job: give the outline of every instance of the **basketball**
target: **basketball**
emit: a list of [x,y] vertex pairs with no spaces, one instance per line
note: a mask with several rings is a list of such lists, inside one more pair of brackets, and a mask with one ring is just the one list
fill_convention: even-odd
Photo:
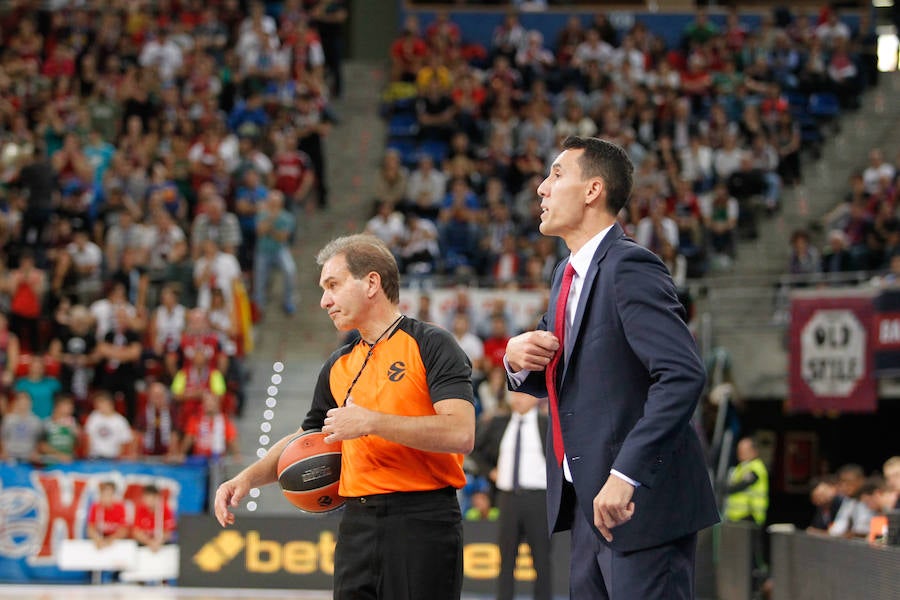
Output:
[[277,468],[278,480],[284,495],[291,504],[306,512],[313,513],[324,513],[336,510],[343,505],[344,499],[338,493],[341,468],[341,443],[325,443],[326,434],[316,429],[306,431],[290,440],[279,457]]

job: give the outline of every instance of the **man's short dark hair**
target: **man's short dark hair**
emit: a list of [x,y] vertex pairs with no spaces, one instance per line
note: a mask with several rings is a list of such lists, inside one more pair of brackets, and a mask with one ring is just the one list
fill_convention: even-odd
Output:
[[622,147],[607,141],[596,138],[570,136],[564,141],[562,146],[563,150],[578,149],[585,151],[578,161],[581,168],[583,179],[598,177],[604,181],[606,192],[606,209],[611,215],[616,216],[622,208],[626,206],[632,192],[634,167],[626,152]]

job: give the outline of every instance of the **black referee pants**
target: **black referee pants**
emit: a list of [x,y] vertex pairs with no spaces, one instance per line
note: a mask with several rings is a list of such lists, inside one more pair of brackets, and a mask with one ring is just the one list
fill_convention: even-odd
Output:
[[340,525],[335,553],[334,600],[457,600],[461,597],[462,577],[462,535],[461,516],[455,490],[449,487],[440,490],[386,494],[347,499],[344,514]]

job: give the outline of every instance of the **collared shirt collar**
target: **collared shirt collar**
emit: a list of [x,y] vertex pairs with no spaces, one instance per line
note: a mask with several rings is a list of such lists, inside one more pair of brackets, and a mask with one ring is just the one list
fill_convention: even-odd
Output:
[[601,231],[587,242],[584,246],[575,253],[569,255],[569,260],[579,278],[584,278],[586,275],[593,257],[597,249],[608,232],[612,229],[613,224]]

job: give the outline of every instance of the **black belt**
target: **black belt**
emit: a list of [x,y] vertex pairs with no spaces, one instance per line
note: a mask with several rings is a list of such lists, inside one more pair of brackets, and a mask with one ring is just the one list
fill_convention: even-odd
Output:
[[400,506],[416,504],[420,503],[424,499],[435,497],[456,497],[456,489],[450,485],[448,487],[432,490],[405,492],[396,492],[355,497],[350,497],[346,498],[347,503],[370,506]]

